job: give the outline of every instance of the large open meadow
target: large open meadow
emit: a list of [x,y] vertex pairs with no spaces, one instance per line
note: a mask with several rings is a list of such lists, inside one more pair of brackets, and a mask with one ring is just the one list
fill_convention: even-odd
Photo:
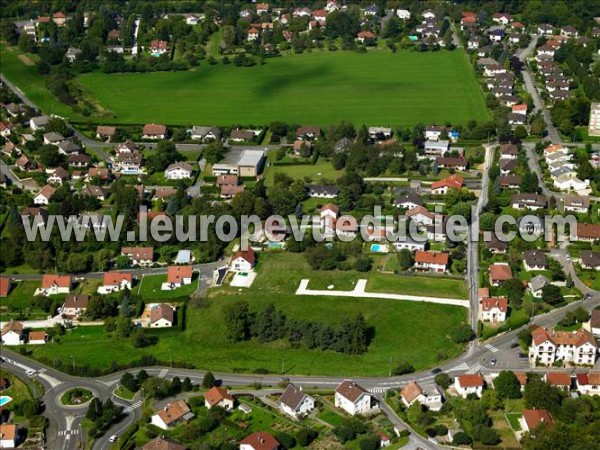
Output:
[[[282,253],[261,255],[258,267],[259,273],[251,289],[218,288],[211,290],[206,305],[200,309],[191,305],[187,307],[186,329],[182,332],[173,330],[158,333],[160,337],[157,345],[137,350],[129,340],[120,340],[117,346],[114,339],[107,338],[102,327],[82,327],[69,332],[58,344],[33,347],[34,356],[47,358],[50,362],[56,359],[67,365],[72,354],[77,363],[106,368],[114,361],[122,363],[150,354],[162,361],[168,361],[170,350],[175,361],[185,361],[198,367],[219,371],[251,371],[262,369],[279,373],[283,362],[285,372],[292,374],[364,376],[387,376],[390,356],[394,365],[405,359],[419,369],[436,365],[439,350],[448,358],[459,355],[464,347],[451,342],[448,336],[451,330],[466,319],[466,310],[460,307],[423,303],[377,299],[295,296],[294,292],[302,278],[309,277],[317,285],[340,282],[339,288],[343,288],[342,280],[347,280],[350,272],[312,272],[301,254]],[[374,336],[368,352],[362,355],[350,356],[328,351],[293,348],[285,341],[262,344],[252,341],[233,344],[227,343],[224,337],[225,327],[221,312],[223,305],[241,300],[248,301],[252,310],[260,310],[272,302],[291,318],[338,324],[345,318],[353,318],[359,311],[363,314],[368,325],[374,328]],[[433,294],[430,282],[424,278],[415,278],[414,285],[421,285],[423,295]],[[392,288],[391,292],[403,292]]]
[[[109,112],[104,116],[85,119],[105,123],[137,123],[158,122],[172,125],[201,124],[230,125],[234,123],[251,124],[265,124],[274,120],[323,126],[345,120],[372,125],[410,126],[420,122],[427,123],[451,121],[456,124],[488,117],[482,92],[463,50],[431,52],[400,51],[394,54],[386,50],[377,49],[365,53],[320,51],[269,59],[266,64],[247,67],[218,64],[212,66],[203,61],[196,69],[184,72],[105,74],[99,71],[79,75],[78,80],[89,97]],[[3,47],[2,52],[2,71],[47,112],[56,112],[80,119],[63,105],[57,106],[57,100],[45,90],[43,78],[37,74],[36,66],[26,66],[18,56],[18,49]]]

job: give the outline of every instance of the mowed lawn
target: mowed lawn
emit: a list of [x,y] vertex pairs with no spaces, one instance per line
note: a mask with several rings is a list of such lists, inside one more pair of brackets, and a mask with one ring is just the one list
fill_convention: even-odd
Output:
[[482,120],[489,117],[481,90],[462,50],[418,53],[404,50],[394,54],[384,50],[373,50],[366,54],[347,52],[315,52],[269,59],[266,64],[247,68],[219,64],[211,66],[204,62],[197,68],[184,72],[109,74],[98,72],[82,74],[79,78],[86,91],[96,98],[103,107],[113,113],[115,117],[104,117],[106,122],[127,123],[205,124],[228,125],[233,123],[264,124],[274,120],[324,126],[346,120],[368,125],[409,126],[419,123],[447,122],[466,124],[469,119]]
[[190,297],[197,288],[198,282],[198,274],[194,272],[191,284],[186,285],[174,290],[161,290],[162,283],[166,282],[167,276],[166,274],[158,275],[144,276],[141,281],[141,284],[134,288],[141,296],[146,301],[155,301],[173,299],[186,297]]
[[[187,308],[186,329],[182,332],[172,331],[160,332],[158,344],[149,348],[135,349],[129,340],[111,340],[106,337],[102,327],[80,327],[62,337],[59,344],[50,343],[33,349],[35,357],[44,357],[52,361],[56,356],[68,365],[70,355],[74,355],[77,363],[108,368],[113,361],[124,362],[139,358],[143,355],[152,355],[163,361],[169,361],[169,349],[175,361],[185,361],[206,369],[231,372],[251,372],[260,368],[279,374],[283,362],[285,373],[292,374],[355,376],[387,376],[390,356],[394,365],[403,360],[408,360],[418,369],[432,366],[437,363],[436,352],[442,349],[449,358],[461,354],[462,346],[451,343],[448,336],[451,330],[466,319],[466,310],[459,307],[422,303],[372,299],[298,296],[293,295],[300,279],[312,273],[301,255],[285,254],[260,255],[259,273],[252,288],[245,290],[222,288],[211,290],[206,306],[198,309],[191,306]],[[223,306],[241,300],[249,302],[251,309],[257,311],[272,302],[290,318],[337,324],[362,312],[369,326],[374,327],[373,339],[367,354],[352,356],[331,352],[291,348],[285,340],[261,345],[254,341],[231,344],[224,339],[225,328],[221,312]]]

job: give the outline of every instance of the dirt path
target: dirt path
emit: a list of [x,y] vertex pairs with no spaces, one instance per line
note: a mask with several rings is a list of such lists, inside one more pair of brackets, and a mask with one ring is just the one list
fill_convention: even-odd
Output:
[[19,54],[18,57],[24,65],[28,66],[32,66],[35,64],[28,56],[23,54]]

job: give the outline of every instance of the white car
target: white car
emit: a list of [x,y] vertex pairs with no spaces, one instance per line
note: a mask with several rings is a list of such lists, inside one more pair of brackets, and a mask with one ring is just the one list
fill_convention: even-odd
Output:
[[117,435],[112,435],[111,437],[110,435],[109,442],[112,443],[116,442],[117,438]]
[[27,376],[31,377],[35,374],[35,370],[31,369],[27,369],[29,370],[25,370],[27,371],[25,372]]

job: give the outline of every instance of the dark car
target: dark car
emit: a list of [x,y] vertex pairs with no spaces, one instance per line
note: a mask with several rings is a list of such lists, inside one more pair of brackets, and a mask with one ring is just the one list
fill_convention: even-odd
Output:
[[517,342],[513,342],[510,344],[510,348],[513,349],[519,347],[519,343]]
[[431,371],[431,374],[435,375],[441,373],[442,371],[442,369],[438,368],[436,368]]

